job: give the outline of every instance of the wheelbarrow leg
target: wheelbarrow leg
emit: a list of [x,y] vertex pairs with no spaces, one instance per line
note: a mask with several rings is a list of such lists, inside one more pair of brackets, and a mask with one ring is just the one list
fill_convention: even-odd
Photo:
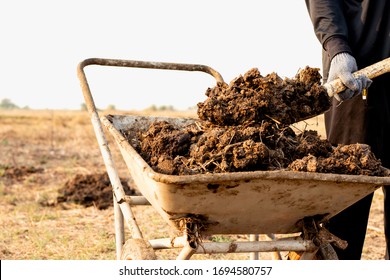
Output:
[[187,223],[184,226],[183,236],[185,241],[184,247],[183,248],[176,259],[179,260],[188,260],[193,256],[191,255],[195,254],[198,248],[198,239],[197,239],[199,235],[198,230],[197,224]]
[[[282,260],[282,257],[279,251],[274,251],[276,252],[272,252],[272,256],[273,260]],[[273,234],[266,234],[266,235],[270,240],[275,241],[277,240],[276,236]]]
[[124,221],[122,212],[118,203],[114,196],[113,195],[114,206],[114,210],[115,228],[116,248],[116,256],[118,260],[121,259],[122,247],[125,242]]
[[[250,260],[259,260],[259,252],[251,252],[250,255]],[[253,241],[259,241],[259,235],[257,234],[250,234],[249,236],[249,240],[252,242]]]
[[[259,260],[260,254],[259,252],[254,252],[250,253],[250,260]],[[274,252],[272,252],[272,259],[275,260],[282,260],[282,258],[280,254],[280,252],[276,251]],[[250,241],[259,241],[259,239],[260,235],[256,234],[251,234],[249,237]],[[275,241],[277,240],[275,235],[273,234],[266,234],[267,238],[270,240]]]
[[175,259],[180,260],[189,260],[196,251],[196,249],[192,248],[193,247],[189,244],[186,244],[185,246],[180,252],[177,258]]

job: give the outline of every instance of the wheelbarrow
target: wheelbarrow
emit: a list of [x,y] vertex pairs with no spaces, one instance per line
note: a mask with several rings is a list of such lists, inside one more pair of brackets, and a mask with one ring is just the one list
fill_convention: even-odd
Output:
[[[330,218],[382,186],[390,184],[390,177],[381,177],[358,175],[326,174],[280,170],[274,171],[260,171],[189,175],[168,175],[155,172],[138,153],[130,143],[137,133],[144,131],[155,121],[164,120],[179,126],[184,126],[196,120],[189,118],[176,118],[124,115],[109,115],[100,117],[94,103],[84,70],[86,66],[93,65],[185,71],[199,71],[212,75],[219,84],[224,82],[222,76],[215,70],[205,65],[92,58],[80,62],[78,66],[78,76],[91,120],[102,155],[113,189],[113,197],[116,239],[116,259],[156,259],[155,250],[180,248],[177,259],[189,259],[195,254],[240,253],[251,253],[251,258],[257,258],[259,252],[276,252],[275,257],[281,259],[279,252],[300,252],[300,259],[311,259],[319,257],[325,259],[337,259],[337,255],[330,244],[343,248],[347,246],[346,242],[331,234],[322,224]],[[171,228],[181,233],[177,236],[150,240],[145,240],[131,208],[136,205],[151,205]],[[133,180],[142,196],[127,196],[124,191],[103,129],[103,125],[114,138]],[[236,242],[217,242],[203,241],[207,235],[227,235],[246,234],[250,235],[250,241]],[[268,236],[269,240],[261,241],[257,238],[260,234]],[[125,238],[125,224],[130,232],[130,238]]]

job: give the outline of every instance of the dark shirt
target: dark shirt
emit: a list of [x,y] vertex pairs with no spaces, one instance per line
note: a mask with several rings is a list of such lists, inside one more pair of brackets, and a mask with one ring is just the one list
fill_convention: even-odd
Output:
[[347,52],[354,56],[357,61],[359,69],[372,64],[390,56],[390,1],[386,0],[347,0],[343,1],[339,0],[306,0],[307,7],[313,24],[315,33],[323,47],[323,70],[324,80],[328,75],[330,61],[335,55],[341,52]]

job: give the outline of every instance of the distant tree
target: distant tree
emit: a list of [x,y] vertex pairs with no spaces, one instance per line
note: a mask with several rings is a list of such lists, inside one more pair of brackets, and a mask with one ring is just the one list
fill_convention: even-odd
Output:
[[111,104],[109,105],[108,105],[106,109],[109,110],[116,110],[116,106],[112,104]]
[[83,104],[80,104],[80,110],[83,111],[87,111],[87,107],[85,103],[81,103]]
[[149,106],[151,107],[146,108],[147,111],[175,111],[175,110],[174,106],[170,105],[162,105],[158,107],[157,106],[153,104],[153,105]]
[[20,108],[9,99],[7,98],[3,99],[2,100],[0,103],[0,109],[16,109]]
[[188,109],[187,110],[193,111],[191,110],[196,110],[199,108],[197,107],[199,106],[196,105],[188,107]]
[[163,105],[159,107],[158,110],[161,111],[175,111],[174,107],[171,105]]
[[153,104],[154,105],[152,105],[145,110],[156,111],[158,110],[157,106]]

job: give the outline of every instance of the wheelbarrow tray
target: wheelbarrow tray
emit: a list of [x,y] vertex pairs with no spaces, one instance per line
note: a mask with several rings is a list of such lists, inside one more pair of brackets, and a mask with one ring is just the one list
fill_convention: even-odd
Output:
[[147,130],[150,124],[155,121],[164,120],[174,124],[184,126],[193,123],[196,119],[121,115],[111,115],[101,118],[103,124],[112,135],[118,145],[131,176],[139,190],[169,225],[180,230],[179,222],[182,218],[191,219],[202,225],[202,234],[206,235],[219,234],[284,234],[301,232],[302,228],[299,221],[306,217],[316,216],[320,222],[330,218],[383,185],[390,185],[390,177],[380,177],[357,175],[326,174],[305,172],[298,172],[281,170],[277,171],[261,171],[190,175],[168,175],[155,172],[136,151],[122,133],[123,130],[130,134],[130,139],[135,139],[136,133]]

